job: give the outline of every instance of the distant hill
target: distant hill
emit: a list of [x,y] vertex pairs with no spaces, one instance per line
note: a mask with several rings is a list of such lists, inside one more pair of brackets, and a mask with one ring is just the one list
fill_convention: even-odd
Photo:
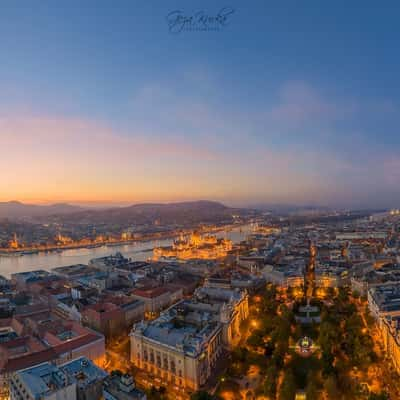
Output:
[[92,209],[56,216],[57,220],[61,222],[68,221],[69,223],[90,224],[108,224],[131,225],[154,224],[156,220],[161,224],[184,224],[203,223],[230,222],[234,213],[241,213],[245,210],[231,208],[217,202],[203,200],[203,201],[182,202],[162,204],[154,203],[140,204],[124,207],[119,207],[97,210]]
[[26,204],[16,201],[10,201],[8,202],[0,202],[0,218],[10,218],[14,219],[17,218],[32,217],[36,217],[47,216],[55,214],[59,215],[77,212],[83,210],[81,207],[62,203],[50,205],[40,205]]
[[269,211],[277,213],[281,213],[285,214],[296,213],[329,212],[331,208],[325,206],[313,205],[306,205],[284,204],[257,204],[253,206],[256,209],[263,211]]

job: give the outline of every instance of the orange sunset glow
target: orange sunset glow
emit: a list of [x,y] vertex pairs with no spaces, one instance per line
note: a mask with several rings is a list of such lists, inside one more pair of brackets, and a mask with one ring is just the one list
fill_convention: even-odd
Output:
[[[210,138],[205,138],[196,147],[184,138],[156,138],[130,132],[126,133],[117,132],[107,125],[90,121],[60,118],[12,117],[0,119],[0,155],[0,179],[2,183],[0,202],[15,199],[19,201],[41,203],[61,202],[88,203],[122,203],[152,201],[170,201],[208,198],[240,202],[248,199],[279,196],[288,199],[296,193],[297,197],[315,190],[313,181],[291,168],[292,156],[280,157],[271,152],[260,153],[257,160],[252,159],[254,153],[253,149],[227,154],[212,146]],[[281,180],[273,172],[274,165],[280,165],[280,172],[291,182],[290,186],[281,186]],[[238,167],[237,158],[247,162]],[[260,179],[266,180],[267,185],[260,185]],[[233,183],[230,177],[233,172],[236,177]]]

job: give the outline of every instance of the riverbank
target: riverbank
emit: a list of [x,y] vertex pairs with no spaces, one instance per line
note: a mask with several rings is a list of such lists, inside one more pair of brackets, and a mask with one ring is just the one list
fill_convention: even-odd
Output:
[[[152,256],[150,254],[154,247],[167,246],[171,246],[176,235],[171,235],[167,238],[148,240],[142,239],[127,243],[117,244],[110,246],[103,245],[98,247],[93,247],[89,248],[85,247],[66,249],[60,251],[40,252],[33,254],[27,254],[23,256],[0,256],[0,274],[6,277],[10,277],[12,273],[22,272],[42,269],[50,271],[52,268],[78,264],[88,264],[91,259],[101,257],[107,256],[113,253],[119,252],[134,261],[146,261]],[[247,234],[251,232],[251,225],[242,225],[240,226],[230,226],[225,230],[209,231],[219,237],[230,239],[234,243],[238,243],[246,238]]]
[[[145,235],[139,238],[135,238],[124,240],[107,241],[96,243],[79,243],[64,245],[60,245],[48,246],[39,248],[35,247],[28,247],[21,249],[0,249],[0,257],[15,257],[34,254],[44,253],[61,252],[66,250],[79,249],[90,249],[100,247],[113,247],[138,243],[141,243],[158,240],[162,240],[174,238],[182,234],[187,235],[194,231],[192,229],[187,229],[185,230],[173,231],[162,233],[158,233]],[[237,225],[230,225],[219,227],[206,229],[201,231],[202,234],[208,234],[217,233],[223,231],[227,232],[232,229],[240,228],[248,224],[239,224]]]

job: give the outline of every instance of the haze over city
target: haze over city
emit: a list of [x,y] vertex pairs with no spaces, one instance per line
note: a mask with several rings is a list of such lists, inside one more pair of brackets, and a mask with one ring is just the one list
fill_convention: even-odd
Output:
[[167,16],[171,11],[182,10],[188,15],[202,9],[216,15],[224,5],[213,2],[153,2],[140,5],[127,1],[116,7],[107,2],[68,2],[61,5],[45,2],[2,3],[0,30],[3,59],[0,65],[0,201],[17,200],[30,203],[124,204],[205,199],[221,201],[229,205],[277,204],[307,204],[358,208],[395,206],[400,202],[399,167],[399,97],[398,8],[396,2],[387,2],[378,8],[364,2],[322,4],[314,0],[306,7],[296,2],[280,4],[229,2],[230,13],[223,28],[216,31],[191,31],[171,32]]
[[400,400],[400,29],[399,1],[310,1],[132,0],[3,0],[0,13],[0,400]]

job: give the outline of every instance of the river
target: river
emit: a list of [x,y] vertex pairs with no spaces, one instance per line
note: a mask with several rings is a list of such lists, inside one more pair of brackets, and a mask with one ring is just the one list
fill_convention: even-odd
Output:
[[[174,239],[164,239],[162,240],[155,240],[143,242],[136,242],[129,244],[124,244],[113,246],[105,246],[93,248],[68,249],[61,252],[55,252],[31,254],[20,256],[0,256],[0,274],[8,278],[13,273],[28,271],[39,269],[50,270],[55,267],[66,266],[80,263],[87,264],[90,259],[106,256],[118,252],[135,261],[144,261],[152,256],[152,250],[154,247],[171,245]],[[221,231],[215,234],[218,237],[222,237],[230,239],[235,243],[242,241],[251,230],[250,226],[246,226],[226,231]]]

